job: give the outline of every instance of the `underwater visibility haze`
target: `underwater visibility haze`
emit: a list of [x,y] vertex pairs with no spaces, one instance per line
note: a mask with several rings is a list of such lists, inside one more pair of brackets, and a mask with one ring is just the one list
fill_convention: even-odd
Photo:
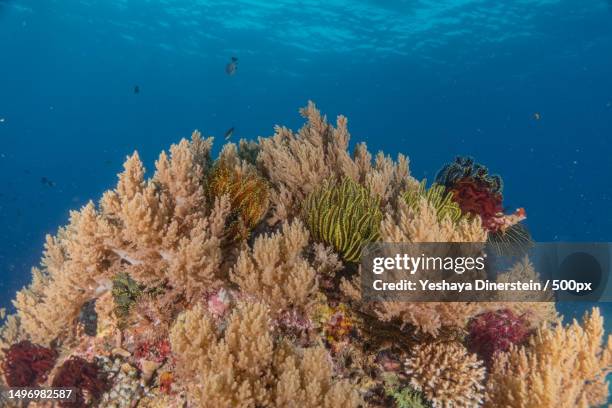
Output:
[[[612,2],[603,0],[515,0],[496,2],[469,0],[332,0],[328,1],[202,0],[0,0],[0,307],[13,314],[15,293],[32,281],[31,268],[39,265],[47,235],[58,235],[55,255],[44,258],[47,269],[73,249],[71,234],[83,234],[87,217],[105,219],[104,239],[79,252],[97,260],[91,268],[114,272],[89,284],[112,287],[113,297],[81,307],[77,315],[98,314],[93,336],[103,337],[101,308],[116,316],[118,331],[130,326],[135,309],[142,316],[156,315],[161,304],[173,304],[172,315],[161,318],[165,337],[141,339],[132,331],[133,350],[124,344],[114,345],[140,361],[131,365],[145,383],[140,400],[162,393],[167,407],[177,403],[171,388],[201,371],[203,378],[211,373],[194,365],[178,371],[168,363],[169,347],[187,361],[193,351],[182,341],[200,320],[211,327],[226,317],[230,328],[209,343],[212,350],[241,346],[231,339],[244,317],[258,338],[277,338],[257,325],[269,316],[305,354],[288,354],[281,367],[295,366],[303,381],[319,381],[327,392],[315,403],[304,390],[303,406],[353,406],[362,398],[375,407],[413,398],[414,407],[451,403],[477,407],[485,398],[476,384],[484,381],[484,370],[501,385],[508,372],[492,366],[491,355],[523,341],[548,311],[529,321],[512,308],[478,314],[462,309],[466,320],[456,324],[474,338],[503,320],[513,332],[496,350],[452,342],[446,350],[428,340],[404,350],[378,349],[375,359],[385,370],[402,357],[402,372],[374,385],[349,383],[358,369],[338,366],[344,343],[359,344],[363,315],[401,323],[433,337],[444,335],[449,311],[368,310],[329,294],[338,279],[316,281],[329,301],[324,307],[311,305],[322,300],[291,279],[336,269],[320,259],[308,270],[310,260],[290,252],[296,264],[278,266],[296,272],[280,284],[304,289],[292,305],[280,303],[267,311],[261,303],[245,304],[236,289],[265,299],[267,292],[245,276],[257,263],[258,239],[273,231],[262,229],[263,219],[280,223],[303,215],[303,224],[285,225],[262,246],[282,254],[291,237],[306,249],[305,235],[329,244],[334,230],[321,225],[326,210],[334,220],[345,211],[368,223],[359,238],[364,242],[391,236],[388,229],[377,230],[386,215],[376,206],[417,185],[377,175],[382,195],[374,200],[365,187],[347,181],[349,173],[330,152],[342,151],[342,142],[327,149],[317,166],[339,179],[315,189],[304,169],[303,190],[291,186],[287,162],[301,156],[282,144],[307,121],[322,144],[342,135],[344,115],[351,137],[348,152],[364,141],[373,157],[379,150],[395,159],[400,152],[408,157],[411,180],[434,182],[439,169],[459,157],[471,157],[503,181],[503,214],[524,208],[524,224],[536,242],[610,242],[612,227]],[[446,353],[457,359],[449,369],[466,379],[456,397],[437,395],[419,369]],[[168,276],[184,279],[191,287],[177,295],[161,277],[138,279],[160,266],[149,259],[141,262],[135,251],[157,245],[172,247],[186,259],[161,249],[155,262],[167,262]],[[204,151],[217,158],[226,144],[276,135],[241,156],[249,170],[233,174],[237,154],[224,150],[227,161],[205,162]],[[108,389],[118,369],[110,358],[95,361],[112,377],[98,378],[77,399],[108,402]],[[129,224],[122,200],[132,200],[136,193],[158,213],[146,227]],[[194,247],[203,248],[201,269],[215,265],[232,279],[232,289],[225,288],[222,277],[189,276]],[[92,372],[92,344],[77,352],[54,373]],[[206,177],[207,188],[198,199],[181,197],[175,184],[194,175]],[[335,373],[308,378],[305,363],[333,355]],[[23,343],[14,355],[36,355],[53,368],[58,351]],[[91,200],[97,205],[104,192],[115,187],[125,165],[134,177],[119,185],[104,209],[83,209]],[[591,310],[592,303],[557,304],[567,323]],[[360,247],[348,241],[334,247],[341,265],[358,259]],[[29,340],[42,345],[61,330],[51,325],[41,331],[28,326]],[[215,230],[223,193],[231,196],[224,234]],[[326,209],[316,194],[330,198],[326,205],[351,196],[358,205],[349,209]],[[174,240],[152,234],[147,228],[174,221]],[[273,396],[252,396],[262,406],[283,406],[281,391]],[[271,362],[267,389],[289,376]],[[174,146],[166,171],[158,154],[184,138],[191,141]],[[595,385],[572,400],[594,406]],[[487,388],[492,406],[508,401],[499,389]],[[600,303],[607,333],[611,332],[612,306]],[[203,168],[180,180],[178,169],[198,162]],[[77,379],[55,374],[53,386],[73,386]],[[218,398],[215,406],[250,406],[243,401]],[[431,312],[441,324],[431,328],[420,320]],[[197,407],[200,396],[187,385],[182,389]],[[312,332],[318,330],[327,351],[314,345]],[[270,354],[281,355],[278,341],[269,340]],[[252,372],[242,378],[255,390]],[[193,304],[198,295],[211,310]],[[458,190],[449,180],[445,193]],[[122,244],[100,248],[116,238]],[[139,177],[138,160],[147,168]],[[200,243],[188,248],[182,239]],[[244,241],[253,247],[246,250],[237,244]],[[196,128],[203,138],[190,139]],[[246,156],[259,155],[257,164]],[[174,207],[162,215],[165,204]],[[205,140],[214,137],[212,148]]]

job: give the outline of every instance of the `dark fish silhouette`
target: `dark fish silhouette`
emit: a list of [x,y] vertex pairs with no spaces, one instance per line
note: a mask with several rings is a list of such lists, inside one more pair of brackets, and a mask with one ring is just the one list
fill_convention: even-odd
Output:
[[230,75],[230,76],[234,75],[237,69],[238,58],[234,57],[231,57],[231,61],[226,65],[225,70],[226,74]]
[[44,176],[40,178],[42,179],[40,180],[43,185],[46,185],[50,187],[54,187],[56,184],[55,182],[51,180]]
[[134,92],[134,94],[139,94],[140,92],[140,87],[137,85],[135,85],[133,90]]
[[232,127],[226,131],[224,135],[225,139],[226,140],[230,139],[232,136],[234,132],[235,128],[233,127]]

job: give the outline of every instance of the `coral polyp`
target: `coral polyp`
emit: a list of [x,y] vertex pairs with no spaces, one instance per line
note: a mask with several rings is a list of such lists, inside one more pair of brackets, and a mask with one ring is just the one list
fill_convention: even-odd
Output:
[[2,369],[5,375],[7,384],[11,387],[30,387],[44,382],[54,365],[57,358],[57,352],[49,348],[43,347],[24,340],[13,345],[4,351],[5,355],[2,364]]
[[354,262],[360,259],[363,244],[378,240],[382,213],[379,207],[379,200],[371,195],[368,190],[351,180],[347,178],[338,183],[327,182],[310,194],[303,206],[303,215],[314,239],[331,245],[347,262]]

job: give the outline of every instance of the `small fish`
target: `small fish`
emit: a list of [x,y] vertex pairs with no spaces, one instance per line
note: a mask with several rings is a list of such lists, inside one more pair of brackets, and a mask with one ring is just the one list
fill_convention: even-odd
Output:
[[234,132],[235,128],[233,127],[232,127],[226,131],[224,135],[225,139],[225,140],[229,140],[232,136]]
[[41,180],[41,183],[50,187],[54,187],[56,184],[55,182],[51,180],[46,177],[42,176],[40,182]]
[[133,89],[134,94],[139,94],[140,92],[140,87],[137,85],[135,85]]
[[6,316],[6,309],[4,308],[0,308],[0,320],[4,319]]
[[5,118],[0,118],[0,123],[4,123],[5,122]]
[[231,76],[234,75],[237,69],[238,58],[234,57],[231,57],[231,61],[226,65],[225,70],[226,74]]
[[533,118],[537,121],[541,120],[541,116],[542,117],[540,113],[539,112],[535,112],[533,115]]

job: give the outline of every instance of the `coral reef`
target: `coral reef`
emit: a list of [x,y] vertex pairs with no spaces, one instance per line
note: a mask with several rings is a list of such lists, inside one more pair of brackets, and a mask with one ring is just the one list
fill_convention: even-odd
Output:
[[[410,175],[407,156],[399,155],[395,161],[381,152],[373,156],[361,142],[350,154],[347,119],[340,116],[332,126],[311,102],[301,112],[307,123],[297,132],[277,126],[272,137],[223,145],[216,160],[211,157],[212,141],[197,132],[161,153],[149,178],[137,152],[127,157],[115,187],[70,215],[69,223],[47,238],[40,266],[32,270],[32,282],[13,299],[16,313],[5,317],[0,310],[0,386],[61,386],[78,388],[77,401],[62,406],[157,407],[370,407],[395,406],[400,408],[493,406],[520,407],[596,406],[607,400],[606,375],[611,371],[612,341],[602,345],[602,319],[597,309],[580,324],[560,325],[551,291],[527,298],[523,293],[501,293],[488,302],[444,302],[444,296],[431,302],[364,301],[361,295],[359,259],[364,245],[371,242],[432,243],[463,242],[478,250],[488,241],[504,251],[531,243],[522,208],[511,214],[502,214],[501,178],[465,157],[445,166],[429,189]],[[497,282],[540,279],[527,256],[496,278]]]
[[354,262],[360,259],[363,245],[369,242],[377,241],[379,237],[379,231],[382,214],[379,207],[379,199],[371,196],[368,190],[349,179],[344,179],[340,184],[326,183],[309,194],[303,208],[304,218],[314,239],[333,246],[336,251],[348,262]]

